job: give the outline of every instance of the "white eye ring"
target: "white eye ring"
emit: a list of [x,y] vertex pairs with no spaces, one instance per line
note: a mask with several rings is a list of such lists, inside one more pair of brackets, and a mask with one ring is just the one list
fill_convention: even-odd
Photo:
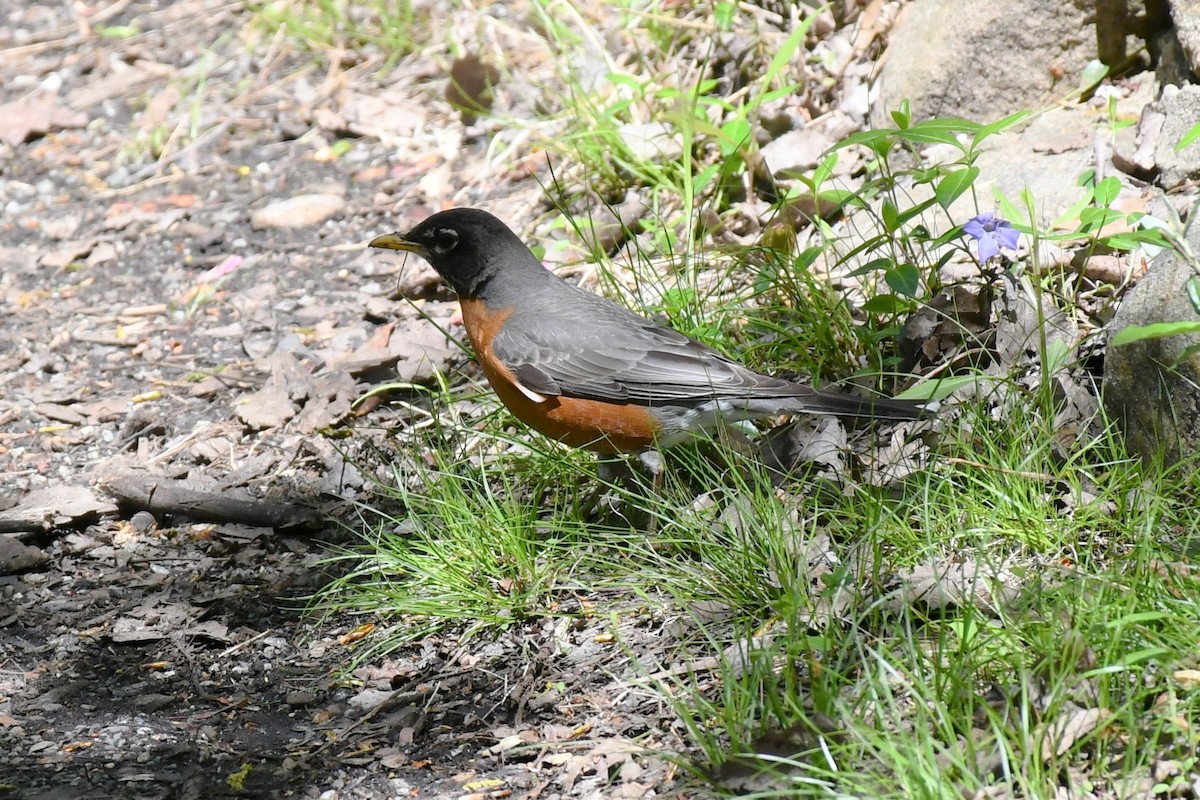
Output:
[[459,235],[455,230],[448,228],[443,228],[436,231],[433,237],[434,252],[447,253],[456,247],[459,241]]

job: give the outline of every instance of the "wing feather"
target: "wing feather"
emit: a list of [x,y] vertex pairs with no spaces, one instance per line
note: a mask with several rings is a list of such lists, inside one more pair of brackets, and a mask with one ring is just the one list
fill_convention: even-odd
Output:
[[685,403],[716,398],[786,396],[796,394],[797,385],[756,373],[709,347],[613,305],[594,295],[579,294],[604,304],[600,306],[586,300],[589,312],[567,318],[552,313],[523,311],[510,316],[492,343],[492,351],[527,388],[540,394],[647,404],[666,402]]

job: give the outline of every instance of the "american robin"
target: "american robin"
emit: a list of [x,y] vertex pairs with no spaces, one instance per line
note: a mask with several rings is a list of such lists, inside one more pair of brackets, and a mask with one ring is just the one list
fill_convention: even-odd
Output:
[[565,281],[546,269],[506,224],[483,210],[460,208],[434,214],[405,234],[386,234],[371,241],[370,247],[412,252],[427,260],[460,298],[463,323],[481,368],[497,395],[518,419],[549,437],[605,455],[642,452],[675,444],[694,432],[710,430],[720,423],[808,412],[908,421],[923,415],[920,403],[882,398],[870,399],[823,391],[756,372],[705,345]]

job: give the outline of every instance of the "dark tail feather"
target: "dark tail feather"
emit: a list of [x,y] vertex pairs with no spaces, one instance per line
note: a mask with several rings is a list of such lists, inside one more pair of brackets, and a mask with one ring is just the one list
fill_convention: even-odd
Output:
[[812,412],[854,417],[901,421],[919,419],[937,411],[937,404],[932,402],[912,401],[881,397],[860,397],[844,394],[817,391],[813,393],[797,397],[795,409],[798,412]]

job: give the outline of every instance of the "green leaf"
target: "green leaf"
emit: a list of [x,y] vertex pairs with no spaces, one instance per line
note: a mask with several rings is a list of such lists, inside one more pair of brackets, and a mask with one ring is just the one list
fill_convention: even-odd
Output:
[[1100,229],[1106,224],[1116,218],[1116,214],[1107,207],[1097,207],[1094,206],[1083,209],[1080,213],[1079,217],[1081,225],[1081,230],[1091,231]]
[[1043,358],[1047,374],[1054,374],[1063,368],[1067,366],[1072,356],[1072,351],[1065,342],[1059,339],[1052,339],[1046,342],[1046,351]]
[[694,180],[694,191],[698,194],[702,194],[717,176],[725,165],[720,163],[714,163],[706,167],[695,175]]
[[938,182],[935,188],[935,194],[937,202],[943,209],[948,210],[951,205],[971,187],[980,174],[980,168],[972,166],[966,169],[959,170],[948,173]]
[[714,18],[718,28],[723,31],[727,31],[731,28],[737,7],[736,3],[730,2],[717,2],[714,8]]
[[1105,623],[1105,627],[1112,629],[1120,629],[1132,624],[1141,624],[1149,622],[1157,622],[1171,619],[1171,615],[1164,611],[1150,610],[1139,612],[1132,612],[1115,619],[1110,620]]
[[751,105],[757,107],[771,103],[782,98],[794,95],[798,93],[798,86],[795,84],[789,84],[765,92],[758,97]]
[[881,211],[881,215],[884,228],[887,233],[891,234],[895,233],[899,226],[897,206],[890,200],[885,200],[882,204]]
[[903,225],[923,213],[936,202],[936,197],[931,197],[918,204],[900,213],[897,221],[899,225]]
[[1115,176],[1110,176],[1097,184],[1095,188],[1095,198],[1098,205],[1109,206],[1116,200],[1121,188],[1121,184],[1120,179]]
[[810,246],[795,257],[795,266],[807,271],[811,266],[824,252],[824,248],[819,246]]
[[812,174],[811,179],[814,186],[821,186],[832,174],[838,162],[839,157],[837,152],[832,152],[817,165]]
[[890,112],[890,116],[896,124],[897,128],[901,130],[908,128],[911,122],[911,109],[909,99],[904,99],[901,103],[898,109]]
[[843,139],[835,145],[834,149],[841,149],[853,145],[865,146],[873,151],[880,157],[885,157],[898,142],[897,131],[872,129],[853,133]]
[[723,156],[727,157],[740,149],[749,141],[751,134],[751,127],[749,121],[743,117],[735,117],[720,128],[720,149]]
[[957,226],[945,232],[931,242],[930,246],[934,248],[940,247],[950,242],[957,240],[963,236],[963,230],[962,226]]
[[892,269],[893,265],[893,261],[888,258],[880,257],[869,261],[854,270],[850,273],[850,277],[857,277],[879,271],[888,271]]
[[1023,122],[1033,115],[1031,111],[1020,111],[1005,117],[995,122],[984,125],[976,132],[972,145],[973,150],[985,139],[998,133],[1002,132]]
[[885,273],[884,278],[888,286],[896,293],[910,298],[916,296],[920,289],[920,271],[914,264],[904,263]]
[[1200,315],[1200,276],[1193,275],[1188,281],[1186,285],[1188,296],[1194,310]]
[[762,83],[763,87],[769,87],[777,75],[781,73],[786,66],[793,61],[796,51],[803,42],[804,38],[817,15],[811,14],[805,17],[793,30],[786,40],[779,47],[763,75]]
[[639,95],[644,94],[644,87],[642,81],[623,73],[611,72],[606,75],[607,81],[615,86],[624,86],[633,89]]
[[1081,75],[1080,84],[1080,89],[1086,89],[1097,84],[1108,76],[1109,68],[1097,59],[1093,59],[1085,67]]
[[1200,333],[1200,321],[1195,322],[1173,322],[1155,323],[1143,326],[1131,325],[1118,332],[1111,340],[1111,345],[1120,346],[1135,342],[1168,337],[1170,336]]
[[914,386],[897,395],[896,399],[913,400],[940,400],[965,387],[987,383],[998,384],[1004,379],[998,376],[990,376],[982,374],[966,374],[925,381]]
[[1183,136],[1173,150],[1178,153],[1195,142],[1200,138],[1200,123],[1197,123]]
[[916,124],[898,133],[901,139],[914,143],[923,144],[949,144],[962,150],[964,146],[957,137],[962,133],[976,134],[981,126],[968,120],[960,118],[947,117],[928,120]]
[[1049,226],[1051,229],[1064,228],[1078,220],[1080,213],[1090,204],[1092,195],[1089,189],[1082,198],[1078,200],[1069,208],[1056,220]]
[[911,176],[912,180],[915,185],[922,185],[932,183],[946,173],[941,167],[934,166],[923,168],[917,168],[912,171]]
[[909,311],[913,307],[911,303],[895,295],[887,294],[881,294],[868,299],[861,308],[868,313],[882,315],[895,315]]
[[125,25],[120,26],[109,26],[100,28],[97,32],[102,38],[115,39],[125,39],[134,37],[142,32],[137,26]]
[[1126,231],[1101,238],[1103,243],[1115,249],[1123,251],[1129,251],[1141,246],[1149,245],[1156,248],[1166,248],[1171,246],[1170,240],[1162,230],[1150,228],[1140,230]]
[[817,195],[818,199],[840,206],[844,204],[848,204],[852,206],[861,207],[863,204],[852,202],[858,199],[858,195],[854,191],[843,189],[831,188],[820,191]]
[[1008,220],[1016,225],[1019,221],[1024,222],[1027,216],[1021,209],[1006,196],[998,190],[994,192],[998,206],[998,216]]

